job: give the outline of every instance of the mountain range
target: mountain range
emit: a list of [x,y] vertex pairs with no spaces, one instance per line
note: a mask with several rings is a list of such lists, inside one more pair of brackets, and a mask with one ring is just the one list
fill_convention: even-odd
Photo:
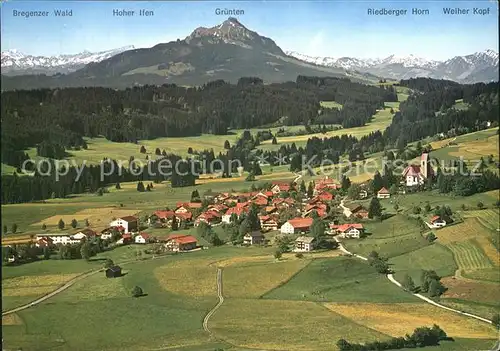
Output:
[[2,74],[14,75],[25,74],[51,74],[72,72],[82,68],[87,64],[93,62],[100,62],[122,52],[129,50],[134,49],[134,46],[126,46],[120,48],[104,51],[94,53],[86,51],[76,54],[61,55],[55,56],[38,56],[28,55],[15,50],[9,50],[1,53],[1,64]]
[[429,61],[412,56],[401,58],[393,56],[380,60],[367,60],[344,57],[336,59],[330,58],[311,57],[291,52],[284,52],[274,41],[247,28],[235,18],[230,17],[222,23],[211,28],[201,27],[197,28],[185,38],[140,49],[130,46],[96,53],[84,52],[79,54],[48,57],[25,55],[13,50],[2,53],[2,86],[3,90],[89,86],[101,86],[117,88],[125,88],[135,85],[172,83],[188,86],[200,85],[219,79],[235,83],[241,77],[260,77],[265,83],[295,81],[298,75],[347,78],[357,82],[376,82],[381,77],[398,79],[419,76],[450,79],[464,82],[497,80],[498,74],[498,53],[491,51],[453,58],[444,62]]
[[499,53],[492,50],[487,50],[464,56],[456,56],[445,61],[429,60],[415,56],[416,55],[400,56],[392,55],[385,58],[369,59],[364,59],[349,57],[341,57],[337,58],[329,57],[316,57],[304,55],[296,52],[288,51],[287,55],[321,66],[343,68],[347,70],[352,70],[370,73],[383,78],[404,79],[416,77],[426,77],[451,80],[463,83],[468,83],[498,81],[498,77]]

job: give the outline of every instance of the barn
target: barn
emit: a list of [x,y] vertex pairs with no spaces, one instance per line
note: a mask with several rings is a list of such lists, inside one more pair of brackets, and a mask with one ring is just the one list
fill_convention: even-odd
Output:
[[123,274],[122,273],[121,267],[117,266],[113,266],[107,269],[106,270],[106,277],[109,278],[119,277]]

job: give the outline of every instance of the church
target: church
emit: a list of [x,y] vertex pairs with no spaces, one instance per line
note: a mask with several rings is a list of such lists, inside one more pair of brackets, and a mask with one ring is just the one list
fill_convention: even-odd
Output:
[[406,167],[402,174],[403,178],[403,183],[409,187],[421,185],[426,181],[426,179],[433,176],[433,170],[429,161],[429,153],[422,153],[421,158],[420,165],[410,165]]

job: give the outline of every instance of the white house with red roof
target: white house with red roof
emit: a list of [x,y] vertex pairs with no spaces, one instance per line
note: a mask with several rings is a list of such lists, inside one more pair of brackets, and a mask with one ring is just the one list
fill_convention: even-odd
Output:
[[332,224],[330,225],[331,233],[337,235],[342,238],[360,238],[360,237],[364,232],[364,228],[362,224],[356,223],[346,223],[348,224],[336,225]]
[[248,213],[249,209],[248,203],[237,203],[235,207],[230,207],[222,217],[222,222],[227,224],[231,223],[231,217],[234,213],[238,218],[244,213]]
[[281,226],[280,231],[283,234],[292,234],[305,233],[309,232],[311,226],[313,222],[313,218],[306,218],[298,217],[289,220]]
[[278,224],[274,217],[275,216],[264,215],[260,215],[258,216],[260,223],[261,229],[266,231],[277,230],[278,228]]
[[383,199],[390,198],[391,195],[390,194],[389,190],[384,187],[382,187],[377,193],[377,198]]
[[196,219],[194,225],[197,226],[202,222],[204,222],[210,225],[214,225],[221,222],[221,219],[222,215],[218,212],[213,210],[209,210],[200,214]]
[[166,242],[164,245],[167,250],[175,252],[191,250],[197,248],[197,239],[191,235],[181,234],[172,234],[167,237]]
[[137,244],[145,244],[149,242],[151,238],[151,237],[149,234],[145,233],[141,233],[137,235],[136,235],[134,239],[134,242]]
[[440,228],[446,226],[447,222],[439,216],[434,216],[430,219],[430,223],[427,225],[431,228]]
[[286,192],[290,191],[291,188],[289,183],[276,181],[271,183],[274,185],[272,186],[271,190],[273,193],[274,194],[278,194],[281,192]]
[[421,156],[421,161],[420,165],[410,165],[406,167],[402,174],[403,178],[403,183],[409,187],[416,186],[424,184],[425,180],[433,175],[433,170],[429,162],[429,154],[424,152]]
[[110,227],[120,227],[120,226],[124,228],[124,232],[127,233],[137,230],[138,226],[138,218],[134,216],[126,216],[124,217],[118,218],[110,223]]

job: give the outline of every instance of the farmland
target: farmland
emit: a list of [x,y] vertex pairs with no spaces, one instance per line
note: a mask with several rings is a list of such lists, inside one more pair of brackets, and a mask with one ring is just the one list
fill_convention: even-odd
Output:
[[415,297],[405,293],[388,281],[384,276],[379,274],[365,262],[361,262],[357,259],[344,257],[333,260],[321,259],[314,260],[304,269],[290,279],[287,283],[264,295],[265,299],[290,300],[327,301],[350,302],[358,301],[381,302],[415,302]]

